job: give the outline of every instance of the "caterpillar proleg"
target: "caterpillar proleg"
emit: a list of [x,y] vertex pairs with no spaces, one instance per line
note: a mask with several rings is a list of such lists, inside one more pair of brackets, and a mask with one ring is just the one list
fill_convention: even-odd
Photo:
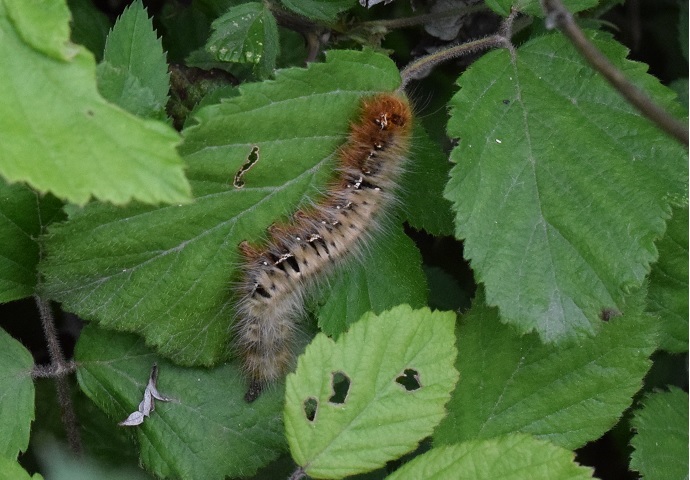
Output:
[[249,382],[245,400],[250,402],[258,398],[263,388],[285,374],[292,361],[292,344],[297,323],[303,315],[306,292],[335,266],[359,252],[394,201],[397,187],[407,154],[412,124],[412,112],[405,97],[392,93],[378,95],[364,99],[357,119],[351,123],[348,139],[338,152],[337,175],[327,188],[324,196],[313,205],[297,212],[289,223],[271,226],[266,243],[259,247],[244,243],[240,246],[242,257],[242,276],[237,288],[235,332],[236,346]]

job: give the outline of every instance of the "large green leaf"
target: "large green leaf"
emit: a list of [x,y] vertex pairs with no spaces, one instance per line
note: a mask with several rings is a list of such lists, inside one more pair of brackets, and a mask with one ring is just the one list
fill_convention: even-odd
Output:
[[580,466],[573,461],[574,454],[570,451],[547,442],[522,434],[513,434],[486,440],[471,441],[454,445],[438,447],[414,459],[389,476],[386,480],[415,480],[419,479],[432,480],[493,480],[497,479],[508,480],[584,480],[592,478],[592,472],[590,468]]
[[567,448],[576,448],[599,437],[614,425],[631,402],[651,364],[649,357],[656,347],[656,327],[654,319],[641,312],[640,300],[623,310],[624,314],[610,319],[596,337],[564,345],[543,345],[535,334],[520,336],[513,327],[500,323],[496,309],[484,306],[481,299],[476,299],[472,310],[462,317],[457,332],[459,351],[456,367],[460,373],[460,379],[448,408],[449,414],[437,429],[434,439],[439,443],[448,444],[470,440],[491,438],[514,432],[529,433]]
[[659,252],[659,260],[652,268],[649,280],[648,310],[658,315],[662,327],[661,330],[660,347],[670,352],[688,352],[688,346],[688,207],[675,208],[665,235],[658,244]]
[[375,469],[413,449],[421,439],[429,435],[444,414],[444,406],[457,379],[457,373],[453,367],[456,351],[453,334],[455,315],[449,312],[432,312],[427,309],[413,310],[404,304],[378,316],[367,314],[335,342],[323,334],[318,334],[299,359],[296,372],[288,376],[286,383],[285,417],[286,433],[293,458],[311,476],[317,478],[338,478]]
[[29,442],[30,425],[34,417],[34,387],[31,374],[34,363],[31,355],[24,346],[0,328],[0,426],[0,458],[15,459],[19,453],[25,451]]
[[[457,238],[464,239],[465,255],[471,262],[478,280],[485,284],[488,304],[499,306],[502,318],[524,332],[535,330],[548,342],[589,335],[597,331],[599,312],[604,308],[619,308],[626,293],[640,285],[658,254],[654,242],[663,235],[671,201],[681,201],[687,194],[687,152],[630,107],[604,80],[587,66],[567,40],[557,33],[532,40],[519,48],[513,57],[507,50],[491,52],[475,63],[460,79],[461,91],[452,99],[453,110],[447,131],[462,142],[451,152],[455,165],[445,195],[454,203]],[[624,60],[625,49],[605,36],[595,34],[594,41],[624,73],[672,111],[678,111],[671,92],[645,73],[645,65]]]
[[102,63],[98,67],[98,85],[100,93],[108,100],[139,116],[157,118],[165,118],[165,108],[168,97],[169,85],[168,67],[160,39],[156,35],[152,23],[141,1],[137,0],[126,8],[115,24],[106,41]]
[[189,200],[189,186],[184,176],[182,162],[174,148],[180,137],[164,123],[139,119],[106,102],[96,91],[94,58],[88,51],[69,42],[69,11],[64,4],[64,0],[29,2],[14,0],[3,0],[0,4],[0,70],[9,74],[0,75],[0,89],[3,93],[3,100],[0,104],[0,137],[3,143],[0,153],[0,172],[9,182],[25,181],[41,192],[49,191],[74,203],[83,204],[93,197],[121,204],[136,199],[151,203],[168,202],[181,202]]
[[36,269],[39,259],[39,246],[36,240],[48,223],[61,217],[61,203],[53,196],[41,196],[23,185],[9,185],[0,178],[0,246],[0,302],[7,302],[33,295],[38,273]]
[[630,442],[635,450],[631,457],[631,468],[638,471],[642,474],[642,478],[652,480],[667,480],[688,478],[688,394],[677,388],[672,388],[668,391],[649,394],[643,401],[643,406],[640,410],[636,411],[631,423],[637,433]]
[[74,354],[79,364],[77,373],[80,386],[89,397],[116,422],[124,420],[142,401],[152,365],[158,364],[158,392],[172,399],[167,402],[155,402],[155,409],[140,426],[123,428],[133,428],[140,447],[140,460],[146,468],[160,477],[210,480],[249,475],[276,457],[285,448],[280,415],[283,389],[274,389],[265,393],[255,403],[247,404],[243,398],[247,386],[236,365],[228,364],[212,369],[177,367],[148,350],[142,340],[133,335],[117,333],[89,325],[81,334]]
[[[361,97],[396,88],[400,81],[398,70],[389,58],[370,52],[332,51],[325,64],[313,64],[307,69],[280,70],[275,81],[242,86],[240,95],[199,111],[199,124],[185,131],[185,142],[180,150],[189,164],[188,175],[194,185],[194,204],[156,208],[137,205],[123,209],[91,204],[64,224],[51,229],[46,244],[48,259],[43,265],[47,292],[67,309],[112,328],[137,332],[181,364],[211,364],[226,355],[232,311],[231,279],[236,276],[240,242],[258,240],[271,223],[285,218],[299,207],[314,200],[332,176],[336,150],[346,139],[349,124],[358,111]],[[233,187],[234,175],[242,168],[256,146],[259,160],[243,175],[244,188]],[[367,268],[360,264],[351,268]]]
[[17,461],[2,457],[0,457],[0,480],[43,480],[43,477],[37,473],[31,476],[28,473]]
[[298,14],[312,19],[332,22],[336,20],[339,13],[356,6],[356,0],[281,0],[281,3],[287,8]]

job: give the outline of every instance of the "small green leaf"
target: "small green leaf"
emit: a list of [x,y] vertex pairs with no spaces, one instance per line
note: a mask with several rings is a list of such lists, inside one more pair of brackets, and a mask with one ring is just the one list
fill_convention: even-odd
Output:
[[406,236],[401,227],[396,226],[374,240],[365,250],[363,259],[352,263],[336,273],[333,279],[329,280],[321,295],[322,304],[318,311],[319,328],[330,337],[343,332],[366,312],[371,311],[377,314],[402,303],[408,304],[415,308],[426,305],[427,291],[425,276],[421,266],[422,260],[419,251],[412,240]]
[[372,470],[414,448],[420,440],[429,435],[444,414],[444,406],[457,379],[457,374],[452,365],[457,352],[454,343],[453,328],[455,316],[449,312],[432,312],[428,309],[414,310],[404,304],[378,316],[366,314],[335,342],[323,334],[318,334],[299,359],[296,372],[289,375],[286,382],[285,428],[293,459],[311,476],[317,478],[336,478]]
[[[490,52],[475,63],[460,79],[461,91],[451,100],[454,108],[448,127],[449,134],[462,140],[452,153],[453,167],[445,195],[454,205],[457,238],[464,239],[464,254],[471,262],[477,279],[485,285],[488,304],[499,306],[502,318],[524,332],[536,330],[545,342],[579,338],[597,331],[601,308],[619,308],[626,294],[641,285],[658,253],[653,242],[663,235],[672,202],[682,202],[687,195],[688,158],[685,150],[639,114],[595,72],[590,69],[563,35],[554,34],[539,37],[521,46],[513,58],[507,50]],[[645,65],[626,61],[624,48],[604,35],[594,34],[594,42],[625,74],[672,112],[678,112],[672,93],[644,71]]]
[[472,441],[454,445],[437,447],[409,462],[389,476],[386,480],[415,480],[419,479],[432,480],[492,480],[496,479],[507,480],[584,480],[592,478],[592,469],[575,464],[573,452],[524,434],[512,434],[492,439]]
[[[444,444],[495,437],[514,432],[528,433],[566,448],[576,448],[599,437],[614,425],[631,402],[651,364],[649,357],[656,347],[656,325],[654,319],[643,313],[641,305],[631,305],[623,310],[623,315],[614,317],[605,323],[597,336],[564,345],[543,345],[535,334],[521,336],[511,327],[500,323],[496,310],[485,306],[479,296],[471,310],[462,317],[457,332],[460,349],[456,366],[461,376],[452,399],[448,406],[449,413],[435,432],[434,441]],[[638,293],[636,300],[640,304],[644,296]]]
[[107,39],[102,63],[98,67],[98,85],[100,93],[108,100],[139,116],[158,118],[165,118],[165,106],[168,98],[169,76],[166,58],[161,42],[157,37],[150,19],[140,0],[136,0],[126,8],[115,24]]
[[648,304],[648,310],[656,314],[661,322],[660,348],[673,352],[688,352],[688,318],[689,314],[688,303],[688,207],[681,208],[674,208],[672,219],[668,222],[668,226],[665,236],[658,242],[659,256],[658,262],[653,266],[649,280]]
[[[0,328],[0,426],[0,458],[15,459],[19,453],[25,451],[29,442],[30,425],[34,417],[34,387],[31,375],[34,363],[31,355],[24,346]],[[0,468],[0,472],[4,469]]]
[[631,444],[635,450],[632,454],[630,465],[632,469],[640,472],[644,479],[665,480],[688,478],[688,394],[672,386],[670,391],[649,394],[643,401],[643,406],[640,410],[636,411],[631,423],[637,434],[631,439]]
[[287,8],[298,14],[311,19],[320,20],[327,22],[331,22],[335,21],[340,13],[353,7],[357,4],[357,0],[281,0],[281,3]]
[[[3,93],[3,100],[0,104],[0,138],[4,139],[0,153],[0,172],[9,182],[25,181],[41,192],[50,191],[59,197],[78,204],[84,204],[92,197],[121,204],[134,199],[152,203],[189,201],[189,186],[183,172],[183,164],[174,148],[180,138],[173,129],[161,123],[139,119],[106,102],[96,91],[94,57],[82,47],[77,47],[68,60],[62,61],[45,55],[27,40],[8,16],[4,5],[12,5],[12,14],[24,15],[22,22],[33,21],[32,11],[45,3],[46,14],[52,14],[54,6],[65,3],[54,1],[28,2],[13,0],[0,4],[0,70],[13,74],[0,76],[0,89]],[[65,7],[65,12],[46,24],[37,22],[37,29],[47,29],[40,41],[52,38],[54,50],[61,50],[67,40],[69,13]]]
[[137,427],[121,427],[134,429],[140,446],[140,460],[147,469],[161,477],[209,480],[251,475],[260,467],[275,459],[284,448],[281,423],[279,415],[282,391],[277,389],[265,393],[255,403],[247,404],[243,398],[247,386],[236,365],[230,363],[211,370],[177,367],[152,353],[138,337],[100,329],[92,325],[83,330],[76,347],[75,356],[79,366],[77,373],[80,387],[91,399],[117,423],[136,410],[142,400],[152,365],[156,362],[159,371],[157,386],[160,393],[173,399],[168,402],[156,402],[154,411]]
[[[486,4],[494,11],[506,17],[510,14],[512,8],[527,15],[540,17],[544,16],[540,0],[486,0]],[[595,6],[600,2],[597,0],[563,0],[563,3],[570,12],[575,13]]]
[[205,48],[217,61],[248,64],[256,66],[261,77],[265,77],[271,74],[275,68],[279,39],[276,21],[271,11],[264,4],[256,2],[250,2],[230,8],[227,12],[212,23],[213,32],[207,42]]
[[[137,205],[119,209],[106,205],[89,205],[65,223],[52,227],[46,240],[47,257],[42,267],[47,295],[64,303],[63,307],[87,319],[95,319],[108,328],[137,332],[164,354],[182,364],[211,365],[227,355],[229,325],[233,318],[231,282],[236,275],[241,241],[259,241],[271,223],[285,219],[302,206],[314,200],[334,175],[335,153],[347,137],[349,124],[357,113],[361,97],[398,88],[400,81],[399,72],[390,58],[371,52],[338,51],[329,53],[326,63],[279,71],[275,81],[242,85],[239,95],[198,111],[199,124],[185,131],[185,143],[180,149],[189,164],[188,175],[194,187],[195,203],[157,208]],[[244,188],[233,187],[233,180],[256,145],[259,161],[243,176]],[[353,68],[359,72],[356,78],[351,75]]]
[[54,196],[42,196],[22,185],[9,185],[0,178],[0,246],[0,304],[33,295],[38,273],[36,269],[39,259],[39,247],[37,239],[47,224],[62,217],[61,204]]
[[43,480],[43,478],[38,472],[31,477],[26,471],[17,461],[0,456],[0,480]]

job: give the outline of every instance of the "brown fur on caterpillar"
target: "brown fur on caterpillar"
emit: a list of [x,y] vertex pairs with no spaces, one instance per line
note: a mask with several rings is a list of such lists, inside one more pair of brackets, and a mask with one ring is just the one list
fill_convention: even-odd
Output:
[[250,384],[244,400],[251,402],[257,399],[264,387],[285,375],[293,359],[292,345],[297,323],[303,315],[306,292],[336,265],[358,253],[381,223],[380,218],[395,200],[395,193],[407,154],[412,125],[412,113],[407,99],[396,94],[380,94],[363,100],[359,117],[351,125],[348,140],[339,150],[337,176],[317,203],[296,213],[290,223],[273,226],[269,229],[267,242],[259,248],[245,243],[240,246],[242,257],[242,277],[237,287],[237,296],[235,329],[236,347]]

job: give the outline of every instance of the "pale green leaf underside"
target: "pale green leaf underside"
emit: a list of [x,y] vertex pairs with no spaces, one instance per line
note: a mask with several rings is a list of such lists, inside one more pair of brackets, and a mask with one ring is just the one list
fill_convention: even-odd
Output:
[[272,72],[275,66],[278,49],[278,31],[276,22],[270,10],[263,4],[256,2],[251,2],[233,7],[213,22],[212,27],[213,31],[204,48],[218,60],[224,62],[242,63],[258,66],[263,75],[267,75]]
[[31,372],[34,364],[32,356],[24,346],[0,328],[0,426],[0,458],[16,458],[19,453],[25,451],[29,442],[30,425],[34,417],[34,387]]
[[[110,328],[135,331],[165,354],[184,364],[211,364],[226,355],[232,312],[231,285],[239,258],[238,246],[243,240],[258,241],[271,223],[283,219],[314,198],[332,176],[336,150],[346,139],[349,124],[358,110],[361,97],[396,89],[401,79],[391,59],[371,52],[331,51],[325,64],[313,64],[307,69],[291,69],[278,72],[275,81],[241,86],[241,95],[199,111],[200,124],[185,131],[185,141],[180,150],[189,164],[188,175],[194,187],[195,203],[157,208],[138,206],[121,209],[100,205],[89,206],[65,224],[52,229],[46,244],[48,257],[42,269],[46,277],[46,290],[66,308]],[[234,177],[256,146],[259,160],[242,176],[243,188],[233,186]]]
[[589,441],[595,440],[614,425],[630,403],[651,363],[648,357],[656,349],[655,320],[640,312],[641,306],[628,306],[624,315],[612,318],[595,337],[566,345],[543,345],[535,334],[521,336],[511,327],[500,323],[496,310],[483,305],[481,300],[475,300],[475,305],[461,320],[457,332],[459,353],[456,367],[460,373],[460,379],[448,408],[449,413],[435,432],[436,444],[448,444],[477,439],[485,439],[516,432],[528,433],[567,448],[577,448]]
[[677,388],[671,388],[670,391],[653,393],[647,396],[643,402],[643,407],[637,411],[631,423],[637,434],[631,439],[631,444],[635,450],[632,454],[630,465],[632,469],[639,471],[644,479],[653,480],[688,479],[688,394]]
[[[454,109],[448,128],[449,134],[462,140],[450,157],[456,163],[444,195],[454,203],[457,238],[464,239],[465,255],[470,260],[477,277],[485,285],[488,304],[499,306],[503,319],[525,332],[535,329],[545,341],[557,341],[595,333],[602,308],[619,308],[625,293],[640,285],[657,255],[654,243],[663,233],[670,213],[669,198],[677,199],[687,195],[687,157],[682,148],[641,117],[584,62],[564,37],[554,34],[533,39],[517,50],[514,64],[507,50],[491,52],[475,63],[460,79],[461,90],[451,102]],[[677,111],[670,92],[644,72],[644,66],[624,60],[624,48],[606,38],[595,42],[632,79],[673,111]]]
[[103,63],[98,66],[98,88],[105,98],[131,112],[141,116],[165,118],[165,106],[168,97],[169,83],[168,67],[160,39],[156,35],[152,23],[141,2],[137,1],[131,4],[118,19],[108,36],[104,50]]
[[[405,304],[378,315],[366,314],[335,342],[323,334],[318,334],[299,359],[296,372],[289,375],[286,381],[285,428],[293,459],[313,478],[338,478],[375,469],[413,449],[421,439],[429,435],[444,413],[444,406],[457,379],[457,373],[452,366],[456,353],[453,332],[455,315],[449,312],[432,312],[427,309],[413,310]],[[333,377],[338,371],[350,379],[349,389],[342,403],[332,403]],[[409,391],[395,380],[408,369],[416,372],[420,388]],[[310,399],[316,402],[315,414],[311,420],[306,416],[304,404]]]
[[652,268],[649,280],[649,288],[647,306],[649,311],[657,315],[661,324],[660,348],[673,352],[688,352],[688,319],[689,315],[688,304],[688,206],[673,208],[673,214],[664,237],[658,242],[659,260]]
[[[4,140],[0,155],[0,173],[10,182],[25,181],[41,192],[50,191],[59,197],[78,204],[84,204],[92,197],[120,204],[136,199],[151,203],[188,201],[189,186],[184,176],[182,162],[175,150],[179,137],[171,127],[161,123],[139,119],[106,102],[96,91],[94,57],[82,47],[78,47],[68,61],[62,61],[45,55],[23,41],[17,26],[13,24],[0,3],[0,69],[11,74],[0,75],[0,89],[3,93],[3,100],[0,104],[0,135]],[[15,5],[14,13],[35,7],[31,1]],[[49,27],[60,29],[60,24]]]
[[437,447],[409,462],[389,476],[386,480],[498,480],[584,480],[592,478],[592,469],[575,464],[573,452],[524,434],[514,434],[486,440],[472,441],[454,445]]
[[259,468],[278,456],[284,445],[279,411],[282,398],[281,388],[265,392],[255,403],[248,404],[243,400],[246,384],[236,364],[228,364],[212,369],[177,367],[150,351],[138,337],[89,326],[81,334],[75,353],[79,366],[77,373],[80,388],[116,422],[122,421],[137,408],[142,399],[152,366],[156,362],[159,370],[157,388],[160,393],[173,399],[168,402],[155,402],[155,409],[142,425],[133,428],[140,447],[140,460],[147,469],[161,477],[209,480],[251,475]]

